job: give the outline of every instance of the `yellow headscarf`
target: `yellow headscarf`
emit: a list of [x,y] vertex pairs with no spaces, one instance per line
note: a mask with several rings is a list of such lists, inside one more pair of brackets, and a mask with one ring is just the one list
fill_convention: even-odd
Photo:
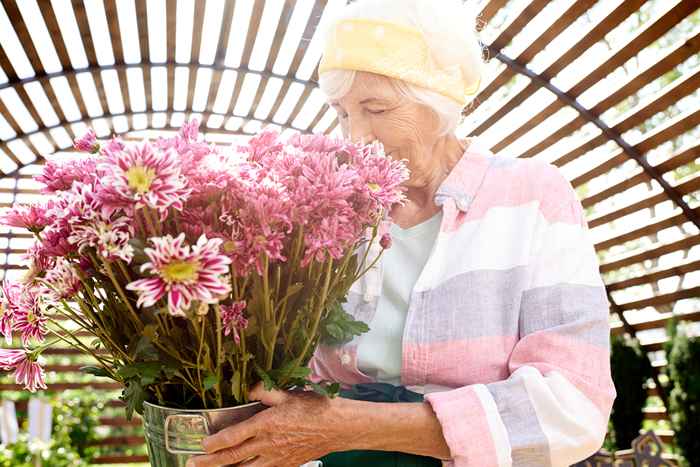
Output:
[[[480,79],[468,83],[459,65],[446,67],[437,65],[432,57],[423,35],[419,30],[387,21],[364,19],[348,19],[337,22],[329,37],[319,67],[319,74],[329,70],[341,69],[370,72],[402,80],[409,83],[435,91],[456,101],[465,106],[469,97],[478,91]],[[446,47],[455,46],[447,43]]]

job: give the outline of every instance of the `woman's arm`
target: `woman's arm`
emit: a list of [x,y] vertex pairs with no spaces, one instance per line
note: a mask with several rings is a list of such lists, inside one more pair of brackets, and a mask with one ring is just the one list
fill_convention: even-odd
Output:
[[610,371],[609,350],[609,306],[595,251],[589,236],[582,206],[569,182],[552,165],[545,196],[540,206],[541,217],[533,234],[534,244],[529,265],[529,283],[521,297],[519,313],[519,339],[511,353],[508,363],[509,377],[500,381],[469,385],[452,390],[427,394],[424,398],[432,407],[441,423],[444,435],[453,457],[454,467],[490,466],[507,467],[546,466],[553,467],[568,466],[591,455],[602,445],[612,404],[616,395]]
[[337,407],[340,418],[339,422],[347,426],[343,450],[366,450],[397,451],[448,460],[451,458],[449,448],[442,433],[440,422],[428,403],[381,403],[339,398],[334,398],[333,402]]

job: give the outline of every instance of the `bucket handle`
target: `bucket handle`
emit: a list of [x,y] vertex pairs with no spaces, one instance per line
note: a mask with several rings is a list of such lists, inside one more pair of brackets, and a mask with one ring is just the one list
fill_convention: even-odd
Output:
[[208,435],[210,433],[207,418],[199,414],[174,414],[166,416],[164,423],[165,446],[167,451],[172,454],[184,454],[188,455],[201,454],[206,454],[206,452],[202,450],[184,450],[171,448],[170,443],[170,433],[169,431],[171,422],[176,418],[183,419],[200,419],[202,422],[206,432]]

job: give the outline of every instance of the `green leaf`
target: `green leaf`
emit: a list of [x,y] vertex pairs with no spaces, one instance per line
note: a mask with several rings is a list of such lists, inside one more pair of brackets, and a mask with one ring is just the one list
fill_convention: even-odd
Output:
[[89,374],[100,377],[110,377],[109,373],[103,368],[102,367],[92,366],[84,366],[80,368],[80,371]]
[[130,347],[130,352],[133,356],[135,360],[148,361],[157,361],[159,358],[159,354],[157,350],[153,345],[151,339],[144,335],[139,338],[134,347],[133,350]]
[[304,379],[308,377],[311,373],[311,369],[305,366],[299,367],[299,366],[292,368],[294,361],[290,361],[278,369],[269,370],[268,374],[273,380],[278,381],[281,377],[286,376],[290,379]]
[[254,365],[254,369],[263,382],[264,384],[265,390],[270,391],[268,390],[276,389],[277,387],[273,380],[268,373],[259,366],[256,361]]
[[314,392],[330,398],[334,398],[339,395],[340,388],[340,384],[336,382],[331,383],[326,381],[322,381],[321,383],[316,383],[308,381],[306,384],[312,388]]
[[204,387],[205,390],[209,390],[215,387],[218,383],[218,378],[217,376],[213,374],[208,374],[203,381]]
[[233,375],[231,379],[232,391],[236,401],[240,402],[242,401],[241,382],[241,374],[240,370],[236,370]]
[[362,334],[368,332],[370,328],[366,323],[356,320],[344,310],[340,301],[335,301],[329,307],[329,313],[324,319],[321,324],[321,334],[320,339],[323,344],[334,346],[341,345],[350,342],[354,337]]
[[128,381],[120,399],[126,403],[126,416],[127,420],[131,420],[134,412],[141,414],[143,413],[143,404],[148,397],[148,393],[144,388],[137,380],[133,379]]
[[163,369],[163,365],[159,362],[137,362],[132,364],[119,367],[118,374],[124,378],[125,380],[135,378],[139,380],[142,385],[146,386],[154,383],[160,374],[161,370]]

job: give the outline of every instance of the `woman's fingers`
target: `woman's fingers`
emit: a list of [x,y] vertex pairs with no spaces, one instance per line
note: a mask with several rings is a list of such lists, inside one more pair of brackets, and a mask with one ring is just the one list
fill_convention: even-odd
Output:
[[248,439],[254,437],[257,433],[258,424],[254,417],[243,422],[238,423],[222,430],[213,435],[207,437],[202,441],[202,445],[205,451],[210,454],[223,449],[238,446]]
[[190,458],[187,463],[187,467],[216,467],[227,466],[233,464],[237,465],[242,462],[252,460],[260,454],[262,447],[260,442],[250,441],[237,446],[229,447],[210,454]]

